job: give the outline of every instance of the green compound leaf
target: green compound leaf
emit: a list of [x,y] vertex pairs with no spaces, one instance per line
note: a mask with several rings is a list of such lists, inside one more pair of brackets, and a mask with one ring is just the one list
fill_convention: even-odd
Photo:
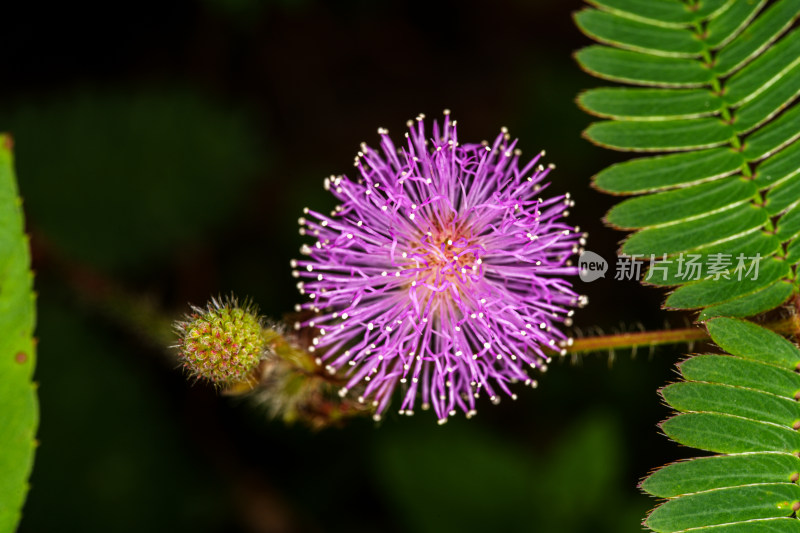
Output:
[[673,151],[708,148],[725,144],[730,138],[734,131],[733,127],[715,118],[669,120],[644,122],[638,121],[611,121],[594,123],[583,134],[594,143],[611,149],[634,151]]
[[743,154],[748,161],[754,162],[770,156],[794,142],[800,135],[800,106],[794,106],[776,119],[752,134],[746,139],[744,147]]
[[759,420],[790,426],[800,420],[800,407],[796,401],[752,390],[715,384],[685,382],[670,385],[662,390],[662,395],[667,402],[678,411],[698,411],[733,415],[758,421]]
[[600,117],[624,120],[657,120],[698,117],[720,113],[723,106],[723,99],[706,89],[646,89],[624,88],[601,88],[584,91],[578,98],[579,105],[586,111]]
[[649,86],[676,87],[697,87],[710,84],[714,78],[712,71],[697,61],[689,59],[664,57],[610,47],[593,45],[576,52],[576,58],[581,66],[588,72],[598,77],[610,80]]
[[622,249],[625,254],[630,255],[673,254],[690,251],[754,231],[763,226],[767,219],[767,211],[745,204],[741,209],[729,209],[668,225],[645,229],[631,236],[624,244]]
[[800,361],[800,350],[788,340],[773,332],[749,322],[726,318],[720,318],[707,324],[709,333],[717,344],[730,354],[787,368],[795,368]]
[[684,27],[700,21],[706,18],[714,18],[725,12],[734,4],[734,0],[711,0],[705,1],[695,9],[689,9],[679,0],[666,0],[650,2],[642,2],[638,0],[588,0],[589,3],[603,10],[634,20],[644,21],[653,25],[667,27]]
[[718,179],[738,172],[745,161],[740,152],[735,152],[728,148],[717,148],[671,155],[639,158],[613,165],[602,171],[595,178],[595,186],[610,193],[621,194],[636,194],[661,190],[674,187],[690,185]]
[[774,84],[785,81],[781,79],[800,61],[800,31],[795,30],[762,55],[735,74],[726,82],[724,98],[732,106],[738,106],[757,97]]
[[[606,119],[589,125],[582,135],[597,145],[619,151],[650,153],[606,168],[595,176],[593,185],[607,193],[639,196],[620,203],[607,214],[608,224],[635,232],[625,240],[620,253],[650,262],[645,282],[665,286],[679,286],[666,301],[667,308],[698,309],[702,321],[715,316],[750,316],[779,306],[797,292],[796,264],[800,258],[800,130],[800,28],[794,27],[800,15],[799,0],[658,0],[643,2],[632,0],[586,0],[592,6],[575,14],[576,25],[597,43],[574,54],[582,69],[600,78],[620,82],[623,86],[591,89],[578,96],[578,104],[590,114]],[[762,258],[762,277],[735,280],[714,274],[720,270],[709,270],[714,254]],[[678,264],[656,266],[654,259],[701,253],[699,275],[687,278]]]
[[800,460],[798,456],[800,449],[800,375],[796,371],[800,362],[800,350],[792,343],[773,332],[747,321],[723,317],[708,320],[707,326],[711,339],[730,355],[699,355],[685,361],[679,366],[685,381],[666,386],[661,392],[667,403],[681,413],[661,424],[664,433],[681,444],[721,454],[672,464],[659,469],[642,482],[641,488],[652,495],[669,499],[653,510],[645,522],[646,527],[658,532],[696,531],[763,532],[800,531],[795,513],[800,507]]
[[794,518],[776,518],[772,519],[761,519],[748,522],[742,522],[717,526],[694,528],[690,530],[694,533],[793,533],[800,532],[800,521]]
[[654,511],[645,524],[656,532],[672,532],[706,526],[712,526],[750,520],[784,517],[792,515],[792,502],[800,499],[800,487],[790,483],[781,483],[734,487],[698,493],[669,501]]
[[686,494],[722,488],[761,483],[769,483],[790,482],[793,476],[800,472],[800,458],[790,454],[766,452],[753,454],[705,457],[671,464],[656,471],[642,483],[641,488],[655,496],[663,498],[671,498]]
[[738,317],[744,317],[753,316],[775,308],[787,300],[793,294],[793,287],[791,283],[783,280],[778,281],[759,290],[720,304],[708,307],[697,317],[702,321],[715,317],[729,316]]
[[712,49],[716,49],[726,44],[736,37],[745,28],[755,15],[765,4],[766,0],[751,0],[743,2],[733,2],[730,7],[717,17],[709,21],[706,30],[706,42],[708,47]]
[[764,449],[789,453],[800,451],[800,435],[791,428],[751,420],[738,417],[709,413],[687,413],[675,417],[663,423],[662,428],[666,435],[676,441],[688,446],[720,453],[742,453],[762,451]]
[[[736,273],[730,272],[722,275],[717,279],[711,278],[681,286],[666,299],[665,306],[674,309],[695,309],[724,303],[743,296],[752,295],[756,292],[789,275],[789,268],[787,262],[771,259],[760,262],[758,278],[753,280],[754,275],[748,275],[745,271],[746,267]],[[712,264],[710,259],[708,265]]]
[[704,215],[710,211],[721,211],[749,201],[757,191],[755,185],[750,181],[734,176],[715,181],[630,199],[622,202],[608,212],[607,223],[623,228],[634,229],[666,224]]
[[694,357],[679,365],[683,377],[687,380],[726,384],[767,392],[786,398],[794,399],[800,390],[800,374],[771,365],[740,358],[707,354]]
[[32,377],[35,364],[35,348],[32,336],[35,324],[35,310],[28,240],[23,231],[23,218],[14,175],[10,136],[0,134],[0,333],[0,429],[0,531],[13,531],[18,523],[28,487],[28,479],[33,465],[36,431],[38,424],[38,406]]
[[745,104],[737,111],[733,126],[737,133],[742,134],[748,133],[753,129],[759,127],[772,118],[795,99],[800,91],[800,65],[796,65],[786,74],[782,83],[776,84],[764,91],[760,97]]
[[695,57],[701,55],[704,48],[700,40],[693,35],[689,29],[658,26],[645,22],[641,22],[610,13],[594,9],[587,9],[575,14],[575,21],[582,31],[596,40],[623,48],[671,57]]
[[[658,256],[659,261],[649,268],[645,277],[646,283],[663,286],[688,285],[695,284],[704,278],[699,272],[702,265],[710,265],[719,258],[730,258],[731,268],[720,274],[720,279],[727,279],[732,275],[738,278],[739,256],[743,256],[744,264],[741,276],[743,280],[755,277],[755,265],[746,258],[759,257],[763,260],[780,243],[775,235],[769,235],[759,231],[754,231],[733,238],[698,248],[684,256],[673,257],[667,262],[663,261]],[[753,266],[753,270],[749,275],[745,270]],[[699,280],[691,281],[687,284],[687,280]],[[752,256],[747,254],[755,252]]]

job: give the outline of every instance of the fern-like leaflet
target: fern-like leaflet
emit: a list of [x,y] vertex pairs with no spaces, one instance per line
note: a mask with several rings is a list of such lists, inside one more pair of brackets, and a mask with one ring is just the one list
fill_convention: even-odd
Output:
[[[662,263],[648,272],[646,281],[656,285],[677,287],[666,299],[667,308],[699,310],[713,340],[732,355],[699,355],[680,365],[685,380],[662,389],[665,401],[681,413],[663,423],[664,432],[679,443],[721,454],[673,464],[658,470],[641,484],[644,491],[667,500],[652,512],[644,524],[657,532],[704,531],[719,533],[799,531],[800,478],[800,350],[780,336],[751,323],[729,317],[746,317],[775,309],[797,292],[796,266],[800,256],[800,106],[794,102],[800,94],[800,29],[793,28],[800,13],[800,0],[586,0],[594,6],[575,14],[576,23],[587,35],[604,44],[582,48],[575,56],[583,68],[598,77],[639,87],[613,87],[588,90],[579,96],[579,104],[587,111],[606,120],[590,125],[583,134],[592,142],[615,150],[654,153],[608,167],[595,177],[595,187],[616,195],[636,195],[615,205],[606,218],[611,225],[635,231],[622,245],[621,253],[646,259],[662,259]],[[691,253],[708,266],[716,256],[760,258],[758,278],[742,280],[734,274],[735,261],[720,275],[687,278],[682,256]]]
[[[622,245],[624,255],[670,260],[646,281],[663,286],[679,286],[666,300],[667,308],[702,309],[701,320],[715,316],[749,316],[778,306],[794,292],[794,265],[800,258],[800,108],[794,102],[800,92],[800,28],[789,31],[800,14],[800,0],[780,0],[767,5],[766,0],[703,0],[695,4],[674,0],[590,0],[598,9],[589,8],[576,14],[576,23],[586,34],[608,45],[592,45],[575,54],[583,69],[601,78],[647,87],[618,87],[589,90],[580,95],[579,104],[591,114],[610,119],[590,125],[583,135],[596,144],[623,151],[676,153],[638,158],[609,167],[595,177],[595,186],[613,194],[640,196],[623,201],[609,212],[606,221],[619,228],[637,230]],[[714,254],[724,254],[735,267],[737,257],[761,257],[757,279],[742,280],[731,272],[708,279],[688,278],[676,256],[688,253],[701,255],[708,263]]]
[[681,413],[661,424],[663,431],[679,443],[723,454],[675,463],[658,470],[643,482],[642,488],[653,495],[669,499],[650,514],[645,524],[656,532],[705,531],[718,533],[800,531],[800,521],[793,518],[800,507],[800,459],[797,455],[800,450],[800,402],[800,375],[796,371],[800,362],[800,350],[780,336],[755,324],[737,319],[722,317],[709,320],[707,326],[712,339],[732,355],[698,355],[683,362],[679,368],[685,380],[668,386],[661,391],[665,400]]

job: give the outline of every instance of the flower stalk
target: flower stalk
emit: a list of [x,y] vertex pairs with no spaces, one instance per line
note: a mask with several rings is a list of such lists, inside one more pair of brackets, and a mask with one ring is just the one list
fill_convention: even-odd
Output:
[[[324,370],[318,365],[312,352],[308,351],[309,341],[303,341],[304,330],[287,332],[282,327],[269,326],[263,328],[262,337],[265,343],[264,356],[249,380],[231,384],[223,389],[223,394],[229,396],[247,396],[265,407],[273,417],[279,418],[288,423],[301,422],[315,429],[337,425],[353,417],[376,414],[376,402],[358,402],[340,393],[342,385],[346,383],[346,376]],[[683,328],[610,334],[582,338],[565,341],[563,348],[546,352],[551,357],[604,352],[622,349],[636,350],[637,348],[690,343],[709,340],[708,332],[700,325]],[[794,315],[762,325],[782,335],[793,335],[800,325],[800,316]],[[364,391],[356,389],[353,394],[360,394]]]

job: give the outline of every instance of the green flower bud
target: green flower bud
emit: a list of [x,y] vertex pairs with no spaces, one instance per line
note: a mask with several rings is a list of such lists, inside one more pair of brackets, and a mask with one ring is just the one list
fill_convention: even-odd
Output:
[[178,346],[181,361],[185,369],[194,376],[226,387],[251,380],[253,372],[261,360],[265,344],[262,334],[262,325],[259,317],[253,306],[246,304],[241,308],[233,297],[221,302],[213,298],[205,310],[194,308],[194,312],[185,321],[175,324],[181,337]]

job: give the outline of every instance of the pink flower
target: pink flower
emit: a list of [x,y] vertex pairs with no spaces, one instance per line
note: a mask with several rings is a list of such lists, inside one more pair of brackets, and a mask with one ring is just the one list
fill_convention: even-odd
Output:
[[403,389],[400,413],[412,414],[419,395],[424,409],[431,405],[441,423],[458,408],[472,416],[481,390],[496,402],[501,391],[513,397],[508,385],[516,380],[535,385],[527,370],[543,366],[566,337],[555,325],[567,321],[582,300],[563,277],[578,274],[568,260],[585,242],[578,229],[560,221],[571,202],[569,195],[546,198],[540,196],[548,185],[542,182],[551,170],[538,164],[542,153],[520,167],[520,153],[504,129],[492,144],[458,144],[456,125],[447,112],[443,124],[433,123],[432,139],[426,136],[422,115],[409,124],[406,147],[398,151],[386,131],[382,129],[380,152],[363,145],[355,163],[360,175],[355,180],[344,176],[326,178],[325,185],[341,203],[330,216],[306,209],[300,231],[317,239],[300,250],[308,258],[293,262],[300,292],[310,300],[298,308],[316,311],[318,315],[295,326],[316,328],[312,349],[331,372],[346,371],[349,380],[341,395],[355,389],[376,405],[376,420],[385,410],[396,387]]

